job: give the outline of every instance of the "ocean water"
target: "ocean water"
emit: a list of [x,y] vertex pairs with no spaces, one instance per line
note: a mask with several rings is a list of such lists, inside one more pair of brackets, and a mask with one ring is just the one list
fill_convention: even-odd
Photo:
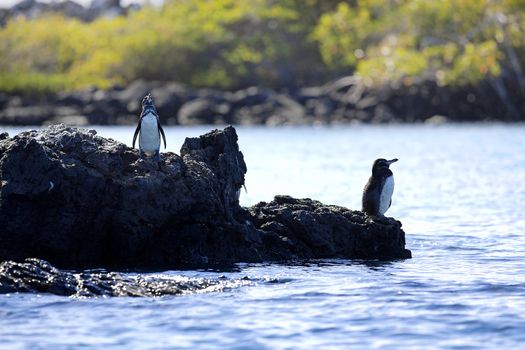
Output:
[[[525,125],[484,125],[284,127],[238,127],[239,143],[248,167],[246,178],[247,193],[240,195],[243,206],[270,200],[276,194],[315,198],[324,202],[359,209],[362,189],[368,178],[373,160],[379,157],[400,159],[392,167],[396,183],[392,206],[386,214],[402,221],[413,259],[388,262],[372,261],[324,260],[292,264],[240,264],[231,271],[165,271],[161,275],[216,279],[222,275],[234,280],[247,276],[254,281],[204,293],[150,298],[74,298],[32,294],[0,295],[0,349],[377,349],[488,349],[525,348]],[[167,127],[168,150],[178,152],[186,136],[198,136],[213,127]],[[131,144],[134,127],[94,127],[102,135]],[[21,129],[0,127],[0,131],[16,132]]]

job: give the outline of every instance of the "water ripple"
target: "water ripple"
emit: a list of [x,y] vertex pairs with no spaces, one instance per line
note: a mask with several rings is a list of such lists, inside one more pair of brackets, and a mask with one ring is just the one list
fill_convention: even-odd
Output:
[[[238,127],[239,142],[249,169],[246,178],[249,192],[240,195],[243,206],[269,200],[276,193],[315,198],[325,202],[359,209],[362,189],[369,175],[372,160],[380,156],[400,158],[394,169],[396,188],[388,214],[400,219],[407,234],[407,247],[413,251],[414,259],[394,262],[334,260],[299,262],[293,265],[277,264],[241,264],[230,271],[170,271],[149,275],[153,279],[179,280],[243,281],[247,283],[214,292],[140,298],[100,298],[77,299],[50,295],[16,294],[0,295],[0,349],[74,349],[78,348],[131,349],[479,349],[522,348],[525,342],[525,219],[522,208],[525,201],[525,125],[447,125],[436,129],[423,126],[288,128]],[[175,152],[186,136],[198,136],[210,127],[177,127],[165,128],[170,150]],[[129,144],[133,128],[98,128],[100,133]]]

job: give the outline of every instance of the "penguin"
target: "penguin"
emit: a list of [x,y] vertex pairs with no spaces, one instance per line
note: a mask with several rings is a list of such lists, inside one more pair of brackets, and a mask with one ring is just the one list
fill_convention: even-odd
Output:
[[394,181],[393,174],[389,167],[392,163],[399,161],[397,159],[387,160],[382,158],[375,160],[372,169],[372,175],[364,188],[362,200],[362,211],[367,214],[373,216],[383,216],[390,206],[391,204],[391,200],[394,189]]
[[139,141],[139,148],[141,157],[154,157],[156,161],[160,161],[160,156],[159,152],[160,146],[160,136],[162,135],[164,142],[164,146],[166,149],[166,138],[159,119],[151,94],[147,94],[142,101],[142,112],[136,129],[133,138],[133,148],[135,148],[136,139],[140,132]]

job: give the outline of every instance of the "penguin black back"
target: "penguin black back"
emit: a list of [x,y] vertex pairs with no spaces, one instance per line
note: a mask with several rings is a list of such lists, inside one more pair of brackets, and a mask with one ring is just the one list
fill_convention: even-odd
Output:
[[383,215],[390,206],[391,202],[391,198],[393,191],[394,184],[393,179],[393,174],[389,167],[394,162],[398,161],[398,159],[387,160],[382,158],[375,160],[372,169],[372,175],[369,179],[363,191],[362,204],[362,211],[369,215],[377,216],[378,215]]

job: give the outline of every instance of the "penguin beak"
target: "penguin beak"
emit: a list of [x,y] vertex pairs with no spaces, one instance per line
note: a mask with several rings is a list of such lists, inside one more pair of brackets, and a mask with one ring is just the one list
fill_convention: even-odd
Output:
[[399,159],[395,158],[391,160],[389,160],[387,161],[388,165],[392,165],[390,164],[397,162],[398,160]]

